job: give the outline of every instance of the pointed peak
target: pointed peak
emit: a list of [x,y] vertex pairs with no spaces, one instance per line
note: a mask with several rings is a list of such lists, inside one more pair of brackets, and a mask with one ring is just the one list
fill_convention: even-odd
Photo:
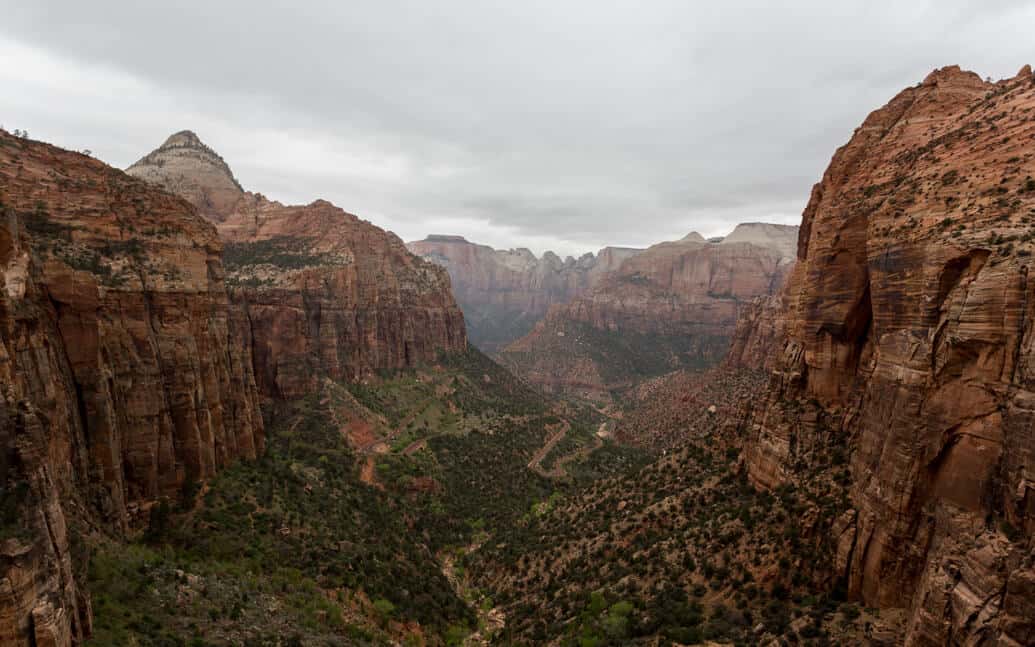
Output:
[[197,207],[200,213],[212,220],[223,221],[245,193],[230,168],[219,154],[203,143],[196,133],[190,130],[181,130],[169,136],[160,147],[148,154],[126,169],[129,174],[159,185],[189,201]]
[[159,148],[162,149],[173,147],[189,147],[209,149],[201,140],[196,133],[190,130],[182,130],[169,136]]

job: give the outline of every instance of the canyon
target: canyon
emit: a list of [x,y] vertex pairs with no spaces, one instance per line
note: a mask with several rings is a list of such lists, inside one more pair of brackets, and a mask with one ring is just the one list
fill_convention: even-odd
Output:
[[529,332],[553,305],[564,304],[590,290],[605,274],[618,268],[624,260],[643,250],[626,247],[605,247],[595,254],[587,253],[576,259],[569,257],[563,259],[549,250],[539,259],[529,249],[496,250],[488,246],[472,243],[460,236],[431,235],[423,240],[407,243],[408,250],[447,269],[457,301],[463,311],[471,341],[485,352],[494,353]]
[[[1014,77],[993,83],[954,66],[936,70],[871,114],[833,157],[804,212],[793,266],[778,290],[744,301],[724,362],[707,372],[680,371],[642,383],[630,392],[615,431],[625,441],[651,446],[663,456],[632,478],[606,479],[560,505],[524,535],[520,529],[481,555],[486,584],[512,593],[508,609],[535,608],[515,621],[525,640],[551,634],[551,623],[575,621],[584,635],[606,635],[619,608],[633,631],[656,632],[682,643],[695,643],[742,625],[741,640],[768,645],[815,639],[866,645],[1027,645],[1035,643],[1035,509],[1033,502],[1033,289],[1028,277],[1035,238],[1035,78],[1027,65]],[[792,615],[779,601],[790,590],[810,601]],[[585,610],[575,591],[599,591],[598,615]],[[650,611],[642,617],[620,606],[631,590]],[[518,564],[505,558],[507,545],[519,539],[527,548]],[[747,486],[715,496],[710,488],[739,480]],[[751,606],[760,589],[773,595],[765,608]]]
[[[452,297],[446,272],[409,254],[398,238],[323,201],[291,208],[242,191],[223,160],[190,132],[178,133],[126,174],[89,157],[0,131],[0,263],[3,267],[2,340],[3,404],[1,412],[4,539],[0,548],[0,644],[78,645],[91,631],[91,600],[84,581],[86,535],[119,538],[140,528],[161,501],[183,501],[194,488],[237,460],[258,458],[265,448],[263,400],[302,397],[324,380],[358,380],[377,371],[412,366],[467,347],[462,315]],[[180,198],[132,175],[165,182]]]
[[[1030,68],[995,83],[954,66],[938,69],[867,116],[813,187],[799,227],[744,222],[721,240],[692,234],[642,250],[615,247],[576,259],[489,247],[439,234],[411,244],[322,200],[292,207],[244,190],[226,162],[191,131],[178,132],[124,172],[79,153],[0,133],[0,645],[84,644],[102,619],[107,636],[193,633],[219,644],[281,639],[289,626],[299,641],[441,644],[476,635],[477,618],[490,618],[498,639],[527,644],[703,644],[711,640],[751,644],[1030,645],[1035,641],[1035,289],[1029,278],[1035,232],[1035,79]],[[157,600],[162,620],[142,621],[138,610]],[[90,579],[107,592],[93,599]]]
[[685,367],[704,368],[719,363],[727,351],[733,329],[743,308],[754,299],[777,293],[794,263],[798,227],[759,223],[743,223],[722,239],[711,243],[695,232],[678,241],[660,243],[625,260],[617,269],[603,276],[591,290],[567,303],[552,307],[530,333],[510,344],[498,354],[502,362],[520,376],[548,392],[576,396],[603,403],[611,402],[614,394],[637,385],[641,380]]

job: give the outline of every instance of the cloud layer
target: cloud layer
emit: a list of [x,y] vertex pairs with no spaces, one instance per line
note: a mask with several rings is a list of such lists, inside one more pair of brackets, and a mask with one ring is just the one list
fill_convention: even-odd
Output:
[[457,233],[498,247],[521,246],[572,254],[609,244],[644,245],[697,230],[707,235],[724,234],[738,221],[759,220],[794,223],[831,155],[869,112],[940,65],[956,64],[996,78],[1011,75],[1027,61],[1035,9],[1029,2],[815,2],[776,7],[769,3],[663,1],[579,1],[293,2],[68,2],[0,0],[1,124],[68,148],[90,148],[99,158],[124,168],[179,129],[193,129],[228,161],[245,187],[291,203],[324,197],[410,240],[432,233]]

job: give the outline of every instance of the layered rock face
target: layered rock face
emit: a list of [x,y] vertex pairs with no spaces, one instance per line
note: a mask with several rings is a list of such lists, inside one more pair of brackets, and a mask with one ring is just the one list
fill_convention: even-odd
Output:
[[162,185],[171,192],[185,198],[197,207],[200,213],[210,220],[221,221],[230,213],[244,192],[241,186],[222,157],[203,143],[194,132],[186,130],[171,135],[160,147],[132,165],[126,172],[152,183]]
[[249,329],[258,386],[268,396],[291,398],[306,394],[322,376],[352,380],[380,369],[397,369],[436,359],[439,353],[462,350],[467,346],[463,317],[452,296],[446,271],[409,253],[399,238],[322,200],[303,206],[288,206],[236,189],[236,199],[231,200],[232,173],[225,166],[216,174],[211,151],[192,134],[179,133],[126,172],[157,182],[193,202],[201,213],[216,223],[219,234],[226,243],[224,259],[233,302],[241,307],[242,324]]
[[535,323],[541,319],[552,305],[565,303],[589,290],[607,273],[618,268],[622,261],[642,251],[634,248],[608,247],[601,249],[596,255],[588,253],[576,260],[569,256],[563,260],[552,252],[546,252],[540,260],[529,249],[496,250],[488,246],[470,243],[460,236],[431,235],[424,240],[406,244],[410,251],[445,268],[449,273],[457,300],[464,313],[471,342],[486,352],[495,352],[530,331]]
[[723,362],[727,367],[769,370],[774,370],[779,367],[782,358],[780,352],[785,339],[788,309],[786,303],[786,293],[782,291],[776,294],[756,297],[742,306],[730,342],[729,348]]
[[779,289],[793,263],[793,242],[797,236],[797,227],[751,223],[739,225],[731,235],[718,242],[708,242],[695,232],[679,241],[661,243],[625,260],[617,270],[605,275],[589,293],[552,309],[530,334],[508,346],[501,355],[508,365],[534,383],[553,391],[573,393],[594,399],[609,399],[608,392],[633,385],[640,379],[686,366],[704,367],[722,360],[742,306],[758,296],[770,295]]
[[0,268],[4,284],[0,300],[0,435],[3,518],[0,554],[0,644],[65,645],[89,632],[89,602],[74,571],[85,565],[71,557],[69,523],[87,520],[94,526],[121,533],[135,516],[161,497],[177,498],[186,482],[207,478],[232,460],[255,457],[263,449],[263,430],[247,335],[230,312],[216,232],[188,203],[85,156],[0,133]]
[[1035,643],[1035,556],[1032,544],[1035,520],[1035,287],[1029,277],[1035,231],[1035,87],[1029,67],[1014,78],[994,84],[954,67],[937,70],[872,114],[835,155],[803,214],[796,267],[785,291],[782,320],[760,332],[744,329],[734,361],[750,361],[766,348],[783,350],[768,390],[766,411],[754,420],[745,452],[748,474],[758,485],[773,487],[814,466],[819,448],[841,441],[849,442],[853,507],[833,528],[839,542],[837,564],[851,594],[871,605],[909,609],[905,640],[910,645],[980,644],[1025,645]]

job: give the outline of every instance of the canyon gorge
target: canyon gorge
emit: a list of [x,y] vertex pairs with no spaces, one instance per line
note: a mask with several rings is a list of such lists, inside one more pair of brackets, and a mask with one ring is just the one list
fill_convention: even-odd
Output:
[[243,189],[225,160],[191,131],[179,131],[123,172],[91,157],[0,131],[0,645],[479,645],[1035,645],[1035,287],[1028,276],[1035,244],[1035,79],[1029,66],[998,82],[950,65],[936,70],[865,117],[814,185],[798,226],[745,221],[721,239],[692,234],[642,249],[614,246],[576,258],[478,245],[456,234],[408,242],[323,200],[291,206]]
[[774,295],[795,262],[793,249],[798,233],[797,227],[759,223],[739,224],[728,236],[711,243],[695,232],[680,240],[658,244],[624,261],[617,269],[605,275],[591,290],[567,303],[554,306],[532,331],[500,351],[501,361],[519,375],[549,392],[578,396],[607,404],[620,391],[633,387],[642,380],[685,367],[703,368],[721,362],[743,305],[758,297]]
[[407,244],[411,252],[448,269],[458,304],[463,310],[471,341],[487,353],[494,353],[531,330],[553,305],[564,304],[588,291],[607,273],[617,269],[623,261],[643,250],[626,247],[605,247],[595,254],[587,253],[576,259],[569,257],[562,259],[551,251],[538,258],[529,249],[496,250],[490,247],[469,242],[460,236],[432,235],[423,240]]
[[88,157],[9,135],[0,132],[0,198],[3,210],[4,318],[4,495],[3,602],[0,606],[0,644],[62,645],[81,641],[91,630],[90,600],[70,536],[94,532],[125,533],[163,499],[177,500],[186,487],[207,480],[236,459],[256,459],[264,447],[262,399],[300,397],[323,379],[357,379],[376,371],[411,366],[466,347],[463,320],[443,271],[409,254],[399,239],[321,200],[303,207],[286,207],[242,191],[221,159],[189,132],[179,133],[130,171],[153,180],[162,179],[180,198]]

